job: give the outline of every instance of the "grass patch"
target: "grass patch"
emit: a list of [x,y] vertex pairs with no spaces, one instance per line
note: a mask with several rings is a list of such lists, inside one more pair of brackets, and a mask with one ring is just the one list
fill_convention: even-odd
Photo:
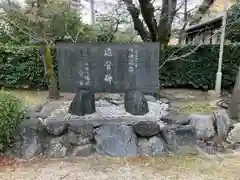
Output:
[[45,101],[48,94],[48,92],[44,91],[33,91],[25,90],[9,89],[3,89],[6,91],[10,92],[15,96],[20,99],[21,99],[25,106],[33,106],[43,103]]
[[207,101],[203,101],[205,102],[185,102],[179,105],[178,106],[179,111],[183,113],[189,114],[196,113],[210,113],[214,111],[216,107],[212,105]]

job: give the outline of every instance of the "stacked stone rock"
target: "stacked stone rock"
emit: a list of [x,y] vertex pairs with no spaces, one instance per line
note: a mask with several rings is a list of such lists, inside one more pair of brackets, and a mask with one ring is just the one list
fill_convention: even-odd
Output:
[[43,123],[42,119],[46,118],[48,115],[42,113],[41,109],[37,108],[33,111],[30,111],[28,118],[19,126],[14,135],[14,139],[13,150],[17,156],[25,158],[30,158],[41,155],[54,158],[60,158],[70,156],[87,156],[95,154],[114,156],[134,156],[138,155],[157,156],[164,155],[170,153],[176,153],[181,152],[185,153],[186,147],[189,153],[189,148],[192,149],[191,152],[199,150],[198,145],[204,149],[210,149],[210,153],[218,151],[220,149],[211,149],[211,147],[216,147],[216,144],[221,144],[227,141],[228,144],[233,145],[240,143],[239,125],[232,125],[231,119],[228,116],[227,112],[223,109],[216,111],[211,115],[195,115],[187,116],[170,114],[161,118],[162,119],[143,117],[120,117],[108,119],[94,119],[84,120],[77,116],[67,121],[61,116]]
[[[29,158],[40,155],[44,155],[48,157],[56,158],[60,158],[68,156],[87,156],[93,154],[97,154],[113,156],[132,156],[141,155],[156,156],[165,154],[171,152],[176,152],[180,144],[185,136],[190,137],[193,143],[195,142],[194,133],[192,130],[182,130],[178,127],[172,128],[169,126],[163,126],[162,122],[144,121],[137,122],[137,120],[131,119],[126,119],[121,122],[114,121],[107,121],[107,123],[100,123],[96,120],[88,122],[79,120],[65,121],[55,121],[49,122],[45,126],[36,120],[34,124],[32,120],[24,123],[17,130],[19,139],[15,138],[16,141],[13,148],[17,155],[24,158]],[[191,146],[192,145],[188,138],[186,143]]]

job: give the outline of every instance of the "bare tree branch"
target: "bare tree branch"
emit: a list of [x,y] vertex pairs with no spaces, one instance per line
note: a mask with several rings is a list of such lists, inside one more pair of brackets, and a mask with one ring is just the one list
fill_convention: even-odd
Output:
[[150,37],[153,42],[155,42],[157,39],[157,24],[156,20],[154,16],[154,10],[155,12],[153,5],[150,1],[151,0],[139,0],[140,5],[141,13],[145,22],[146,23],[149,30]]
[[133,3],[132,0],[123,0],[127,7],[127,9],[129,12],[132,18],[134,25],[134,29],[138,32],[141,37],[143,41],[150,41],[150,38],[149,33],[145,28],[143,23],[140,19],[139,17],[140,13],[139,9],[136,8]]

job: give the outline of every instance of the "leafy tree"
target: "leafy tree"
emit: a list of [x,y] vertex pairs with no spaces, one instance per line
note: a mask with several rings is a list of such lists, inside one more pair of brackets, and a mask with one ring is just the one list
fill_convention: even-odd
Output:
[[226,30],[226,39],[230,40],[232,42],[240,42],[240,4],[235,4],[229,9],[228,14]]

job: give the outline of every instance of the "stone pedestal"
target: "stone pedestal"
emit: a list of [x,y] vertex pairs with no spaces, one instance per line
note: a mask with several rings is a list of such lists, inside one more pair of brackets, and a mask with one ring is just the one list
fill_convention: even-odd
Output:
[[124,106],[127,112],[133,115],[143,115],[149,112],[148,104],[146,98],[145,100],[144,94],[139,91],[129,91],[125,93],[124,104]]
[[76,94],[74,98],[71,103],[71,104],[69,108],[69,113],[80,116],[83,116],[87,114],[94,114],[92,113],[96,112],[95,105],[95,100],[94,93],[89,91],[83,90],[79,90]]

